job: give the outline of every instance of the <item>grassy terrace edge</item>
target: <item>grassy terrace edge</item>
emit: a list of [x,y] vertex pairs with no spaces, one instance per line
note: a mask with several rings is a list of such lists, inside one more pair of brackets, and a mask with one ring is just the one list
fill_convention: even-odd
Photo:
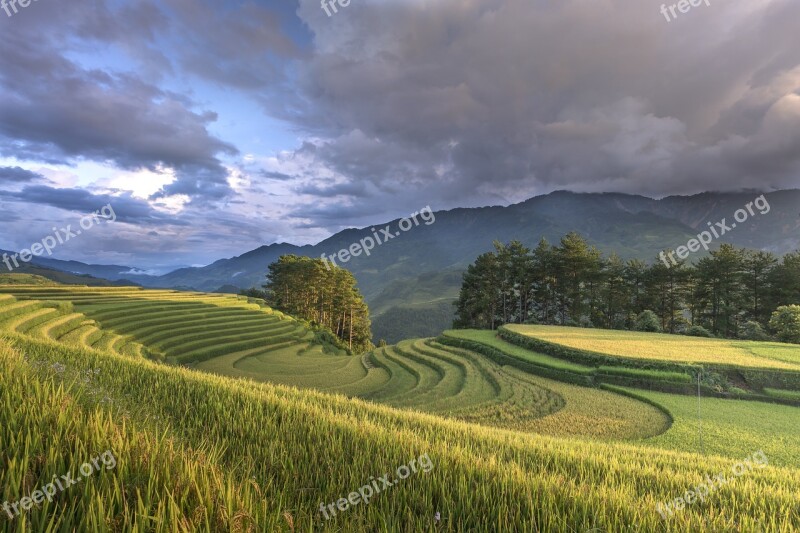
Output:
[[[332,357],[321,348],[294,337],[296,326],[293,320],[264,316],[242,303],[242,298],[196,293],[177,293],[168,290],[90,291],[80,289],[23,292],[26,298],[59,297],[54,305],[89,313],[92,318],[80,313],[61,315],[47,308],[46,323],[60,323],[62,315],[69,319],[65,326],[31,331],[31,318],[9,319],[6,315],[33,310],[42,303],[34,299],[18,300],[11,294],[0,294],[0,329],[95,349],[95,341],[103,336],[102,326],[110,327],[121,340],[116,353],[149,358],[172,365],[208,359],[210,347],[232,353],[199,363],[191,362],[184,365],[196,370],[359,397],[390,405],[504,429],[548,433],[556,423],[552,420],[580,419],[586,412],[593,423],[588,425],[563,424],[570,427],[579,427],[589,436],[605,439],[633,440],[662,433],[652,407],[641,404],[637,407],[617,403],[597,390],[573,386],[593,399],[587,402],[605,408],[584,412],[572,406],[542,422],[549,415],[562,408],[564,400],[547,386],[529,378],[545,379],[525,372],[525,378],[508,374],[496,364],[474,352],[449,353],[452,348],[443,346],[443,351],[425,344],[425,339],[405,341],[386,348],[388,361],[382,361],[379,351],[369,352],[365,359],[387,364],[385,374],[368,368],[363,357]],[[408,383],[394,375],[396,370],[405,371],[416,385],[410,390],[402,390]],[[263,344],[257,348],[241,350],[243,341]],[[123,342],[137,345],[137,349],[122,349]],[[550,384],[563,388],[566,383],[550,380]],[[650,410],[648,417],[636,415]],[[560,397],[561,405],[552,397]]]
[[[734,459],[641,448],[635,445],[587,442],[490,429],[321,393],[218,377],[148,361],[78,349],[10,334],[0,336],[0,405],[23,405],[24,412],[5,409],[3,423],[9,430],[0,436],[11,460],[6,474],[16,488],[27,470],[24,458],[30,453],[49,458],[31,480],[35,486],[85,460],[87,451],[113,449],[120,465],[113,471],[87,481],[83,490],[64,491],[57,502],[30,514],[29,530],[64,529],[99,531],[112,522],[125,523],[124,531],[232,530],[307,531],[429,531],[434,510],[442,510],[447,519],[438,529],[450,531],[490,530],[569,531],[621,531],[633,526],[642,531],[734,530],[738,526],[750,531],[765,523],[787,533],[800,525],[800,516],[793,512],[776,518],[774,508],[789,508],[800,482],[798,470],[771,466],[748,475],[746,481],[730,485],[705,505],[690,507],[665,524],[654,507],[702,480],[705,473],[731,470]],[[430,474],[415,476],[392,490],[392,497],[376,497],[369,506],[358,506],[327,524],[319,517],[318,504],[360,486],[368,476],[388,472],[427,451],[436,466]],[[80,381],[68,386],[51,375],[36,375],[28,362],[59,363],[79,375],[93,368],[99,369],[92,385],[113,394],[116,406],[135,406],[138,416],[118,418],[105,406],[88,403]],[[71,514],[60,512],[64,506],[76,511]],[[257,415],[261,424],[246,423]]]
[[[577,349],[519,334],[501,326],[497,331],[481,330],[447,330],[437,340],[441,343],[478,352],[502,365],[509,365],[534,374],[583,386],[596,387],[602,384],[680,394],[697,394],[696,374],[701,373],[700,391],[705,395],[721,398],[759,401],[800,407],[800,398],[790,392],[800,390],[800,372],[746,368],[734,365],[674,363],[621,357]],[[734,388],[729,384],[742,379],[753,389],[764,393],[749,392]],[[790,394],[775,393],[775,384],[780,384],[780,390],[787,389]]]

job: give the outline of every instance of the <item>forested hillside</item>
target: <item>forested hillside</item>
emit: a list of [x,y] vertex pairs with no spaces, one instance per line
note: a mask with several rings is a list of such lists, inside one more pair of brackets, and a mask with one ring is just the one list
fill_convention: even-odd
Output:
[[652,311],[657,317],[657,329],[672,333],[686,332],[700,326],[714,335],[730,338],[744,337],[758,340],[770,326],[770,319],[777,308],[800,303],[800,251],[779,258],[770,252],[746,250],[725,243],[692,265],[683,259],[673,266],[656,258],[649,263],[639,259],[623,260],[613,252],[606,256],[578,233],[571,232],[553,246],[544,238],[533,251],[516,240],[506,245],[495,241],[495,251],[482,254],[466,271],[458,302],[456,326],[494,329],[499,325],[511,323],[574,325],[615,329],[638,329],[637,320],[644,311]]

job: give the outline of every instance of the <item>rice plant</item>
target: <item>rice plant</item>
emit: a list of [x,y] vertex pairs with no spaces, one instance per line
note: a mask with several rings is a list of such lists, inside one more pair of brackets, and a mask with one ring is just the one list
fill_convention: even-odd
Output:
[[[626,389],[602,390],[546,379],[471,350],[431,340],[411,340],[356,358],[326,351],[295,320],[234,296],[122,288],[63,287],[30,283],[0,286],[0,315],[0,502],[17,502],[53,478],[72,471],[102,450],[113,450],[119,464],[13,517],[0,511],[0,531],[159,531],[381,531],[582,531],[763,531],[787,533],[799,530],[798,408],[761,403],[702,398],[699,419],[697,398]],[[318,506],[426,453],[436,465],[430,473],[413,476],[391,490],[326,522]],[[713,496],[663,521],[655,505],[676,498],[708,476],[727,469],[759,448],[770,458],[770,465],[717,490]],[[479,342],[539,368],[587,377],[597,370],[536,353],[495,338],[491,331],[447,334],[459,341]],[[166,362],[193,362],[193,370]],[[772,360],[791,365],[780,352]]]

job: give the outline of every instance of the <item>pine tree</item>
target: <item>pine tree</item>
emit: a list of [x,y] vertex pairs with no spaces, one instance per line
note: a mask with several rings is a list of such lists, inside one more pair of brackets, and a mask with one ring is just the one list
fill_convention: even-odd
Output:
[[500,297],[500,273],[497,256],[493,253],[489,252],[478,257],[473,265],[469,266],[463,277],[463,281],[458,300],[455,304],[457,309],[454,327],[459,328],[472,328],[495,329],[498,324],[498,313]]
[[791,305],[800,301],[800,251],[786,255],[780,263],[771,253],[744,251],[726,243],[693,266],[684,261],[668,265],[657,259],[649,265],[638,258],[624,262],[613,252],[607,259],[575,232],[564,235],[558,246],[552,246],[543,237],[532,252],[517,240],[505,245],[496,241],[493,252],[483,254],[465,271],[456,309],[454,327],[495,329],[505,323],[528,323],[597,326],[615,329],[637,329],[637,320],[646,310],[654,313],[660,329],[671,333],[710,330],[717,336],[736,338],[754,335],[754,318],[765,327],[772,311],[780,305]]
[[780,263],[774,267],[768,276],[769,293],[767,309],[775,309],[780,306],[789,305],[800,303],[800,249],[798,251],[785,255]]
[[769,319],[769,313],[765,303],[769,296],[770,290],[769,276],[778,263],[777,259],[772,253],[760,251],[745,251],[743,261],[743,272],[744,286],[747,292],[746,318],[766,326]]
[[556,270],[556,254],[553,248],[546,239],[542,238],[537,246],[533,251],[530,264],[531,274],[530,278],[533,302],[531,306],[533,314],[537,322],[544,324],[550,324],[554,323],[557,311],[556,304],[557,281]]
[[594,247],[590,247],[582,236],[575,232],[571,232],[561,239],[561,246],[556,250],[557,260],[557,276],[559,280],[559,292],[561,323],[565,324],[569,323],[580,324],[583,318],[588,316],[589,312],[596,304],[596,294],[592,291],[584,291],[585,286],[596,283],[596,275],[600,269],[600,254]]
[[717,336],[736,337],[743,318],[744,297],[743,292],[743,252],[728,244],[724,244],[716,251],[712,251],[709,257],[701,259],[698,263],[697,270],[696,297],[700,308],[701,317],[700,324],[708,329]]
[[659,318],[662,331],[674,334],[687,326],[683,313],[687,296],[687,282],[690,272],[684,260],[679,260],[676,265],[668,267],[656,259],[647,271],[647,298],[651,308]]
[[350,272],[338,267],[328,268],[322,260],[293,255],[284,255],[268,267],[266,290],[266,298],[270,305],[283,312],[310,322],[312,326],[321,326],[333,332],[351,351],[359,353],[371,348],[371,325],[368,308],[356,285],[356,280]]
[[624,329],[627,315],[626,310],[629,304],[629,288],[626,283],[625,276],[625,264],[616,253],[612,253],[605,263],[604,268],[605,276],[605,281],[603,293],[603,316],[604,314],[603,326],[610,329]]

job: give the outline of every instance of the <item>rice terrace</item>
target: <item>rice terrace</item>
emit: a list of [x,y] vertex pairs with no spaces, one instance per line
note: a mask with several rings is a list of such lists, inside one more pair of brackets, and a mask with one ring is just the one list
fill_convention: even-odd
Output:
[[[0,304],[5,405],[21,405],[24,412],[4,411],[3,445],[15,458],[4,472],[4,485],[21,480],[32,488],[66,470],[88,450],[113,448],[121,467],[117,477],[96,480],[90,490],[65,493],[63,499],[43,502],[40,513],[23,514],[4,528],[18,531],[66,527],[100,531],[119,523],[131,530],[307,530],[335,526],[350,530],[575,530],[619,531],[633,523],[638,531],[792,531],[798,528],[800,393],[800,347],[776,343],[736,342],[583,329],[560,337],[568,328],[508,325],[499,331],[451,330],[436,338],[409,340],[356,355],[318,338],[307,324],[273,309],[252,297],[121,287],[70,286],[23,274],[2,276]],[[318,500],[363,485],[361,472],[382,473],[426,452],[436,468],[359,507],[322,524]],[[702,481],[707,473],[727,470],[756,449],[769,459],[769,465],[725,486],[707,500],[664,521],[655,507]],[[751,389],[734,401],[701,384],[699,401],[693,372],[705,363],[706,370],[752,376]],[[794,386],[780,389],[759,388],[762,378],[778,374]],[[25,451],[63,455],[48,463],[23,461]],[[636,352],[653,335],[653,353]],[[724,366],[710,354],[732,352]],[[79,432],[81,446],[71,445],[71,431]],[[170,500],[161,500],[161,486],[170,487]],[[541,344],[539,351],[527,346],[529,339]],[[470,488],[477,479],[486,490]],[[611,506],[614,514],[596,512]],[[433,513],[445,516],[437,525]]]
[[719,1],[331,0],[0,0],[0,533],[800,533],[800,0]]

